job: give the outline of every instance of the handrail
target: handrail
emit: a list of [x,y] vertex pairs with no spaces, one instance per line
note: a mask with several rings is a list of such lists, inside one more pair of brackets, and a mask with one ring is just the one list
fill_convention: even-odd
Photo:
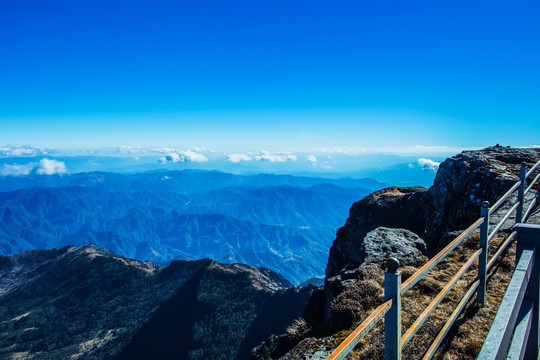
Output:
[[435,310],[437,306],[444,298],[450,291],[457,282],[464,274],[479,256],[482,250],[480,249],[475,252],[471,258],[467,261],[447,284],[432,301],[418,318],[402,337],[401,342],[404,347],[410,340],[427,319],[428,316]]
[[513,231],[508,237],[499,247],[499,248],[488,263],[487,266],[487,271],[489,272],[491,268],[495,263],[498,258],[514,240],[516,236],[517,232]]
[[443,327],[438,335],[424,356],[422,360],[427,360],[431,359],[434,355],[439,346],[442,342],[444,338],[451,328],[455,321],[461,313],[465,306],[468,302],[477,289],[479,284],[479,280],[476,280],[471,286],[462,299]]
[[527,219],[530,214],[531,211],[536,204],[537,202],[537,198],[535,198],[531,203],[525,212],[525,214],[523,216],[523,222],[526,222]]
[[531,182],[529,186],[526,189],[524,193],[527,194],[538,180],[540,179],[540,172]]
[[402,295],[423,278],[424,275],[435,266],[450,252],[462,243],[465,239],[465,238],[482,224],[484,220],[483,218],[480,218],[477,220],[442,250],[438,254],[425,264],[403,283],[401,287],[401,293]]
[[527,287],[532,271],[535,258],[535,252],[536,248],[532,247],[523,251],[515,272],[511,280],[507,290],[499,307],[499,310],[496,316],[477,359],[481,359],[486,360],[499,358],[505,354],[507,350],[517,318],[519,310],[523,301]]
[[493,238],[500,229],[502,226],[508,219],[514,210],[516,210],[519,204],[518,202],[511,207],[507,213],[495,227],[489,235],[488,238],[488,242]]
[[[483,286],[485,295],[485,277],[500,256],[516,238],[516,231],[512,232],[499,247],[493,256],[487,262],[487,251],[489,243],[501,229],[514,211],[516,211],[516,219],[520,219],[525,222],[530,212],[536,203],[540,193],[540,185],[535,198],[531,202],[524,214],[522,214],[523,206],[525,201],[524,196],[540,178],[540,173],[536,176],[525,191],[525,183],[527,179],[540,165],[539,160],[527,173],[523,164],[520,173],[520,179],[500,198],[489,208],[489,203],[484,209],[483,216],[479,218],[404,282],[400,285],[401,280],[388,288],[397,287],[388,291],[399,296],[394,298],[395,305],[390,298],[378,307],[328,356],[327,360],[343,359],[354,347],[359,341],[363,339],[382,317],[391,315],[390,319],[395,325],[399,329],[401,325],[401,303],[400,296],[404,294],[447,256],[452,251],[466,240],[468,236],[482,226],[481,237],[485,245],[475,252],[436,296],[408,330],[396,343],[387,344],[385,339],[385,345],[398,350],[391,352],[390,359],[401,359],[401,348],[406,345],[433,312],[437,306],[478,258],[484,262],[484,266],[479,266],[479,271],[484,271],[482,278],[480,274],[465,294],[422,359],[431,359],[446,335],[475,292],[480,292]],[[512,206],[489,234],[489,216],[496,212],[500,207],[516,190],[519,190],[517,203]],[[401,279],[401,272],[395,274]],[[395,307],[399,310],[389,311]],[[397,321],[392,320],[396,315]],[[385,295],[387,290],[385,281]]]
[[518,189],[521,184],[521,181],[518,181],[490,208],[489,213],[490,215],[496,211],[507,199],[510,195]]
[[331,354],[325,360],[341,360],[353,349],[356,344],[364,338],[380,319],[382,319],[391,307],[392,303],[391,299],[383,303],[372,312],[370,316],[363,321]]
[[519,313],[511,344],[509,349],[507,359],[522,359],[529,340],[530,332],[533,327],[533,322],[534,302],[528,299],[524,299]]
[[531,169],[526,173],[525,178],[528,178],[536,169],[537,168],[540,166],[540,161],[538,162],[534,165],[533,165]]

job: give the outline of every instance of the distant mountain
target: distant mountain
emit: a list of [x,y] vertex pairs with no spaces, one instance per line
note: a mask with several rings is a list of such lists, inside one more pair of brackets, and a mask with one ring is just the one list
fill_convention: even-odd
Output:
[[372,178],[352,178],[348,177],[336,178],[329,178],[305,176],[279,175],[261,173],[248,175],[241,175],[216,171],[188,170],[165,171],[161,170],[136,173],[96,172],[90,172],[54,175],[0,176],[0,191],[4,192],[19,189],[38,187],[57,187],[72,186],[101,187],[111,190],[119,191],[127,188],[134,191],[153,190],[157,188],[164,187],[171,191],[186,194],[200,193],[232,186],[262,187],[267,186],[278,186],[287,185],[295,187],[309,187],[319,184],[328,183],[347,188],[363,188],[371,190],[379,189],[387,185]]
[[283,331],[286,325],[300,315],[310,293],[310,289],[290,288],[291,284],[280,275],[267,269],[241,265],[225,265],[207,259],[196,261],[174,261],[164,270],[149,262],[144,263],[120,257],[108,250],[92,245],[46,250],[36,250],[20,254],[0,257],[0,334],[0,358],[65,359],[125,359],[246,359],[250,349],[272,333]]
[[[323,274],[329,248],[335,236],[335,232],[347,215],[350,204],[364,197],[371,190],[355,187],[341,187],[321,179],[268,175],[241,176],[217,172],[182,171],[176,172],[123,175],[108,173],[92,173],[50,178],[46,187],[32,187],[0,193],[0,251],[4,254],[11,254],[27,250],[53,248],[71,244],[76,245],[92,242],[111,249],[122,256],[163,263],[175,259],[198,259],[207,257],[227,263],[241,262],[270,268],[281,273],[295,283]],[[353,185],[355,181],[343,179],[341,183]],[[255,185],[289,183],[285,185]],[[291,186],[290,182],[306,186]]]
[[[198,154],[198,158],[194,159],[179,149],[101,149],[70,151],[55,149],[18,148],[9,150],[7,146],[0,146],[0,176],[6,176],[11,182],[17,178],[31,178],[35,181],[46,174],[51,174],[57,171],[67,174],[87,173],[92,172],[128,174],[151,172],[195,171],[200,172],[218,170],[226,173],[245,174],[288,174],[296,177],[325,178],[335,179],[344,177],[373,178],[382,181],[389,180],[389,185],[399,185],[404,186],[418,177],[424,178],[426,174],[421,174],[422,167],[417,161],[422,158],[428,158],[440,162],[447,155],[453,154],[459,150],[451,149],[445,154],[435,154],[427,152],[423,154],[401,156],[363,153],[351,153],[336,151],[320,153],[273,154],[266,152],[232,155],[241,155],[238,160],[252,159],[248,161],[234,161],[230,154],[208,149],[191,150],[190,155]],[[62,167],[55,170],[41,168],[43,159],[51,160]],[[397,177],[388,177],[387,171],[396,166],[405,165]],[[370,184],[357,184],[352,187],[370,187]],[[285,183],[268,183],[263,185],[279,186]],[[435,174],[432,170],[431,182]],[[198,162],[204,158],[208,161]],[[424,185],[419,182],[413,185]],[[294,186],[299,184],[288,184]]]

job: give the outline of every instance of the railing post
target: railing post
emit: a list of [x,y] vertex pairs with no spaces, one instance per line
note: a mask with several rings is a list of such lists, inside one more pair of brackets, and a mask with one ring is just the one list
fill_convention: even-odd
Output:
[[387,269],[384,274],[384,291],[385,301],[391,299],[392,303],[391,307],[385,315],[385,324],[384,328],[385,334],[385,360],[401,360],[401,271],[398,269],[400,264],[398,260],[394,258],[389,258],[386,262]]
[[[525,299],[533,302],[533,318],[525,352],[525,359],[538,359],[540,342],[539,335],[540,319],[539,315],[540,299],[540,256],[536,253],[535,260],[525,296]],[[540,250],[540,225],[524,224],[517,224],[514,228],[517,233],[516,258],[519,260],[524,247],[528,245],[532,245],[536,247],[535,253],[536,252]]]
[[489,228],[489,202],[485,201],[482,204],[481,212],[481,216],[484,220],[480,227],[480,249],[482,250],[479,256],[478,272],[478,276],[479,282],[477,293],[477,303],[483,306],[485,303],[486,286],[487,270],[487,260]]
[[[540,198],[540,179],[538,182],[536,197],[538,199]],[[537,199],[537,205],[540,205],[539,199],[538,201]]]
[[516,224],[522,222],[522,218],[523,212],[525,184],[526,168],[526,164],[524,161],[521,166],[520,171],[519,179],[521,183],[518,189],[518,200],[519,204],[516,211]]

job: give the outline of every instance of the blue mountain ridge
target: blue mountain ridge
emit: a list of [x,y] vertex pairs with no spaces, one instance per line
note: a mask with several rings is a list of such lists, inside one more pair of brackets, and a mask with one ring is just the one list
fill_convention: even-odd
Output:
[[[259,174],[248,176],[214,172],[180,171],[176,172],[135,174],[88,173],[65,176],[53,176],[43,181],[41,176],[35,187],[30,187],[29,179],[22,179],[20,189],[0,193],[0,251],[4,254],[12,254],[27,250],[53,248],[71,244],[76,245],[92,242],[110,249],[124,257],[166,263],[173,259],[198,259],[208,257],[224,263],[242,263],[266,267],[279,272],[292,282],[298,283],[312,277],[321,276],[327,260],[328,249],[335,237],[335,231],[347,216],[350,205],[372,191],[361,187],[342,187],[323,179]],[[354,179],[334,180],[339,184],[354,185]],[[374,183],[369,180],[358,180],[359,183]]]

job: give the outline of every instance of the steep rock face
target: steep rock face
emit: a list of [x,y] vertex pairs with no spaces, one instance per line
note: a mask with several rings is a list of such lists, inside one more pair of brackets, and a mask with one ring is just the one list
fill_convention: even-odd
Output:
[[[157,351],[158,357],[144,357],[141,351],[128,358],[193,359],[219,358],[228,359],[245,358],[250,349],[272,333],[283,331],[285,326],[301,315],[311,291],[307,289],[291,288],[291,284],[280,275],[268,269],[239,264],[227,265],[207,259],[196,261],[174,261],[164,269],[150,262],[142,262],[120,257],[111,251],[91,244],[75,247],[31,251],[16,255],[0,256],[0,358],[65,359],[111,359],[118,355],[125,346],[128,351],[138,343]],[[160,349],[153,348],[148,343],[150,338],[159,340]],[[139,339],[145,329],[151,329],[152,337]],[[282,307],[285,302],[289,311],[275,312],[276,307]],[[270,326],[257,319],[273,318]]]
[[373,193],[354,203],[351,208],[345,225],[338,230],[335,240],[330,250],[326,271],[326,277],[335,276],[343,267],[350,263],[362,262],[364,257],[362,247],[362,241],[369,231],[381,226],[392,228],[400,228],[409,230],[420,236],[424,233],[426,225],[425,214],[427,207],[428,197],[427,189],[420,187],[391,187]]
[[487,201],[493,204],[519,179],[519,170],[522,162],[526,163],[528,170],[540,157],[540,149],[516,148],[496,146],[476,151],[466,151],[447,159],[440,165],[433,185],[429,190],[430,208],[428,212],[426,238],[434,252],[445,245],[446,241],[439,241],[446,233],[465,229],[480,216],[481,201]]
[[[445,245],[456,231],[463,230],[479,218],[481,203],[485,200],[493,204],[518,180],[520,164],[524,161],[529,169],[540,157],[540,149],[496,146],[474,151],[465,151],[444,161],[439,168],[433,184],[428,190],[423,188],[405,188],[393,187],[378,191],[353,204],[350,210],[350,214],[344,226],[338,230],[336,238],[330,250],[326,273],[327,277],[335,276],[346,264],[362,262],[362,243],[367,233],[377,227],[403,228],[411,231],[425,239],[429,253],[434,254]],[[492,221],[496,222],[499,218],[496,213]],[[534,192],[530,192],[529,197],[533,196]]]

